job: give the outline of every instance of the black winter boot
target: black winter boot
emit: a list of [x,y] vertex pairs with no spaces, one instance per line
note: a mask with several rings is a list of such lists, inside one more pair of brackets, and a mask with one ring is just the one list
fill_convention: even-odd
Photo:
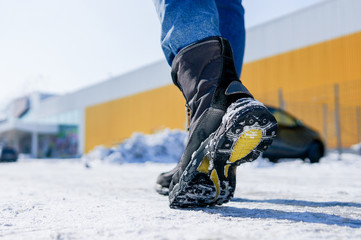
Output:
[[255,100],[238,78],[234,65],[232,50],[228,41],[220,37],[214,37],[191,45],[181,50],[173,60],[172,69],[172,79],[182,92],[191,111],[191,116],[189,136],[186,148],[177,167],[175,168],[169,188],[169,198],[171,207],[205,206],[227,202],[233,195],[236,184],[236,167],[241,163],[255,160],[271,143],[276,133],[277,127],[276,120],[263,104]]
[[168,195],[169,193],[169,186],[172,180],[173,175],[177,172],[180,166],[179,162],[173,169],[167,172],[164,172],[159,175],[156,181],[156,184],[155,189],[159,194],[164,195]]

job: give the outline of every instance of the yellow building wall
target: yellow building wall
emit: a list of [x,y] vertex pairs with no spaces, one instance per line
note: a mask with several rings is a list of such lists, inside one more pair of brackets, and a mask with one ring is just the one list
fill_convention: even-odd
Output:
[[[284,94],[290,93],[289,96],[294,101],[305,101],[315,97],[320,99],[319,94],[324,95],[324,86],[332,86],[336,83],[341,84],[340,87],[344,87],[343,83],[351,85],[342,92],[341,103],[353,106],[361,103],[360,85],[361,75],[361,32],[352,34],[303,48],[245,64],[242,73],[242,80],[254,95],[262,97],[268,93],[272,93],[276,92],[276,99],[278,96],[277,92],[281,87]],[[332,97],[326,101],[333,101]],[[325,97],[321,100],[325,101]]]
[[101,145],[109,147],[121,142],[126,138],[130,137],[135,132],[140,132],[148,134],[153,133],[161,129],[167,128],[176,129],[184,129],[185,119],[185,100],[179,90],[173,85],[163,87],[112,101],[89,107],[85,110],[85,151],[88,152],[96,146]]
[[242,80],[254,95],[258,99],[265,103],[276,106],[280,106],[280,89],[286,110],[290,112],[307,124],[321,132],[326,140],[329,147],[336,147],[335,102],[335,84],[338,85],[339,92],[342,147],[348,147],[360,141],[361,135],[359,131],[361,123],[358,122],[357,110],[361,105],[361,32],[359,32],[288,52],[253,62],[245,63],[242,74]]

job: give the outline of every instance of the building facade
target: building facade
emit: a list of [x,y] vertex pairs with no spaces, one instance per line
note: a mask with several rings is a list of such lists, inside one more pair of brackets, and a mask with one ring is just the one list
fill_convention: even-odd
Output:
[[[329,147],[336,147],[339,139],[344,148],[361,141],[361,0],[329,0],[247,30],[245,61],[241,78],[256,98],[269,105],[283,108],[314,128],[321,132]],[[134,132],[152,133],[164,128],[184,128],[185,121],[184,100],[182,95],[172,83],[170,76],[170,68],[164,60],[123,75],[66,95],[56,96],[42,100],[37,108],[26,114],[22,121],[34,124],[41,124],[61,128],[76,126],[77,144],[77,153],[81,154],[90,150],[99,145],[111,146],[120,143]],[[4,123],[0,123],[0,137],[4,130]],[[35,133],[31,139],[37,138]],[[34,144],[33,149],[38,147]]]
[[[284,108],[307,124],[321,132],[328,146],[332,148],[337,147],[339,138],[342,147],[347,147],[361,141],[361,36],[361,1],[355,0],[329,0],[247,30],[245,61],[241,78],[256,98],[269,105]],[[86,113],[86,151],[99,144],[111,145],[118,142],[127,137],[134,131],[140,131],[149,133],[163,127],[182,128],[184,124],[184,101],[178,90],[169,81],[168,85],[130,96],[87,108]],[[107,132],[94,127],[104,125],[115,126]]]

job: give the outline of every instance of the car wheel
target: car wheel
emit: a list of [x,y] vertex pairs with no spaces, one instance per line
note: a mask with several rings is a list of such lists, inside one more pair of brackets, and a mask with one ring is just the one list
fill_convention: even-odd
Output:
[[275,158],[269,158],[269,161],[273,163],[277,163],[279,159]]
[[320,159],[323,155],[323,148],[321,144],[316,142],[315,142],[311,144],[308,151],[308,158],[309,158],[311,163],[318,163]]

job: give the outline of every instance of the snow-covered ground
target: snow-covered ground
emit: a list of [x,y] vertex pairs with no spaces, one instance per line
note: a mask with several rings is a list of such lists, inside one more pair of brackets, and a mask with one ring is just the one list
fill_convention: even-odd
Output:
[[170,169],[174,164],[147,163],[125,164],[121,165],[99,164],[91,168],[86,168],[78,161],[29,160],[0,165],[0,239],[361,239],[361,157],[352,154],[344,155],[342,161],[337,161],[335,155],[326,156],[319,164],[310,165],[301,161],[289,161],[273,164],[261,159],[253,163],[243,165],[238,168],[238,185],[234,200],[226,205],[209,208],[178,210],[168,208],[168,198],[158,195],[153,189],[158,172]]
[[[301,239],[361,239],[361,156],[354,154],[344,154],[340,162],[336,154],[329,154],[318,164],[311,165],[300,160],[284,161],[274,165],[263,159],[239,166],[237,174],[237,190],[233,201],[222,206],[181,210],[168,208],[168,197],[158,195],[154,190],[154,183],[158,174],[173,167],[175,163],[144,162],[132,163],[123,160],[121,164],[115,164],[110,161],[86,161],[90,168],[84,167],[84,163],[79,160],[21,160],[16,163],[0,164],[0,239],[170,239]],[[168,152],[163,147],[161,152]]]

